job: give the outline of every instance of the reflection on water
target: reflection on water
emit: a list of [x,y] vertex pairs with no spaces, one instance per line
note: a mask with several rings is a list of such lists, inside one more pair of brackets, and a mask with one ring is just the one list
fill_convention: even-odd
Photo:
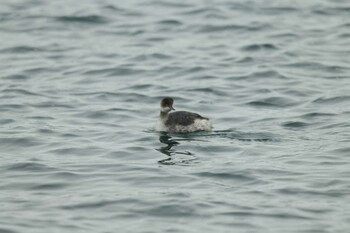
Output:
[[164,154],[168,156],[171,156],[171,150],[174,145],[179,144],[179,143],[171,138],[172,137],[167,135],[167,134],[163,133],[159,138],[159,141],[164,144],[166,144],[167,145],[158,149],[157,150]]
[[[222,138],[232,140],[236,140],[244,142],[262,142],[277,141],[278,137],[272,133],[262,132],[257,132],[253,133],[247,132],[242,132],[230,129],[226,130],[221,130],[209,132],[204,131],[189,133],[171,133],[171,135],[165,132],[161,132],[159,138],[160,142],[166,145],[155,149],[158,151],[167,156],[168,157],[157,162],[166,165],[186,165],[193,161],[197,159],[194,153],[189,151],[182,151],[176,148],[178,146],[183,142],[191,142],[195,141],[200,142],[209,142],[209,140],[199,139],[200,138]],[[179,155],[186,155],[180,158]]]
[[[165,165],[186,165],[190,163],[192,161],[196,160],[196,158],[193,153],[192,153],[188,151],[178,151],[174,148],[173,147],[181,143],[177,142],[182,140],[184,139],[174,139],[166,133],[164,132],[160,134],[159,140],[160,142],[167,145],[156,149],[156,150],[168,156],[168,158],[158,161],[158,163]],[[175,157],[175,155],[186,155],[186,157],[184,158]],[[187,140],[186,138],[186,141],[191,141],[192,139]]]

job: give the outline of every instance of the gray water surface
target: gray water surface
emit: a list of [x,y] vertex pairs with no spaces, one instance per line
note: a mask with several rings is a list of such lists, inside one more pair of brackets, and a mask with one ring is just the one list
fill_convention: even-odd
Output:
[[[256,1],[192,0],[183,2],[154,0],[112,1],[83,1],[5,0],[0,3],[0,233],[57,232],[245,232],[314,232],[350,232],[350,3],[344,0],[306,1],[276,0]],[[194,111],[210,118],[215,131],[186,134],[157,133],[153,128],[158,117],[159,103],[164,96],[174,97],[176,110]]]

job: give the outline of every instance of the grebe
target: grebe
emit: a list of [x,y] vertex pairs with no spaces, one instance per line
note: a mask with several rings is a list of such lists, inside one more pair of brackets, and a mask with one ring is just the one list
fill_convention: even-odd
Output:
[[162,100],[160,104],[161,108],[160,113],[160,117],[156,129],[157,131],[176,132],[180,132],[182,133],[186,132],[205,131],[209,131],[212,129],[212,125],[210,124],[209,119],[200,115],[199,114],[185,111],[179,111],[168,113],[172,110],[176,110],[173,107],[174,99],[167,97]]

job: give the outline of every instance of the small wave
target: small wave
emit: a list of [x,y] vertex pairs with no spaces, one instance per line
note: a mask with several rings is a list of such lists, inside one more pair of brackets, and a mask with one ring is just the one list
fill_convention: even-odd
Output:
[[210,93],[214,94],[218,96],[226,96],[230,95],[228,93],[217,88],[211,88],[207,87],[209,88],[191,88],[187,90],[190,92],[199,92],[204,94],[208,94]]
[[255,60],[253,57],[247,56],[249,57],[244,57],[239,59],[236,61],[234,62],[239,63],[245,64],[244,63],[252,64],[256,61]]
[[0,111],[17,111],[15,112],[22,111],[28,109],[28,106],[27,105],[17,104],[4,104],[0,105]]
[[140,61],[157,60],[169,60],[173,58],[173,56],[163,53],[152,53],[150,54],[145,54],[137,55],[127,60],[130,61]]
[[79,175],[77,173],[64,171],[58,171],[60,172],[55,172],[50,174],[55,178],[66,179],[64,180],[73,179],[79,177]]
[[293,106],[297,104],[296,102],[292,101],[289,99],[282,97],[268,97],[270,98],[266,98],[259,100],[251,101],[247,103],[247,104],[258,107],[274,107],[283,108]]
[[83,118],[100,119],[105,119],[112,118],[115,116],[110,112],[108,112],[104,110],[100,110],[102,111],[87,111],[76,114],[75,115],[76,117]]
[[192,208],[188,206],[176,204],[167,204],[163,205],[159,205],[155,207],[152,207],[148,209],[141,211],[145,216],[149,216],[166,217],[180,217],[182,218],[187,216],[187,217],[195,215],[195,210]]
[[235,180],[235,182],[239,181],[246,182],[252,182],[257,180],[247,174],[242,174],[242,172],[236,173],[238,172],[201,172],[199,173],[192,173],[192,175],[196,175],[197,176],[211,178],[220,179],[224,179]]
[[86,16],[63,16],[55,17],[54,19],[61,22],[70,23],[78,23],[95,24],[103,24],[109,21],[104,17],[96,15],[88,15]]
[[[197,138],[204,137],[206,138],[211,137],[215,137],[231,139],[243,141],[255,141],[260,142],[271,141],[275,141],[280,140],[280,136],[271,133],[265,132],[243,132],[235,130],[230,129],[226,130],[216,130],[209,132],[203,131],[188,133],[165,133],[160,136],[160,141],[166,144],[171,144],[175,145],[182,141],[201,141]],[[182,139],[173,139],[172,136],[180,137]]]
[[338,65],[330,65],[319,62],[295,62],[284,65],[284,66],[288,67],[303,68],[304,68],[308,70],[316,70],[326,72],[331,72],[332,74],[333,75],[345,72],[347,72],[350,70],[349,67],[346,67]]
[[25,148],[34,147],[42,144],[41,143],[38,139],[37,139],[33,137],[11,137],[4,137],[0,138],[0,147],[7,148],[7,149],[14,148],[18,148],[22,147]]
[[93,147],[89,146],[91,147],[83,147],[85,148],[75,147],[62,148],[51,150],[49,150],[48,153],[50,153],[58,155],[77,155],[82,156],[87,155],[85,156],[92,155],[96,155],[102,152],[104,150],[102,149],[97,147]]
[[272,38],[288,39],[293,40],[300,39],[300,36],[299,35],[295,33],[285,32],[278,32],[275,34],[270,35],[267,37]]
[[309,118],[324,117],[335,116],[336,114],[331,113],[315,112],[310,112],[312,113],[307,113],[301,116],[302,117],[307,119]]
[[308,126],[309,124],[304,122],[298,121],[289,121],[291,122],[286,122],[282,124],[283,127],[290,128],[304,128]]
[[117,68],[112,68],[96,69],[87,71],[83,74],[88,75],[104,75],[108,77],[115,76],[128,76],[143,73],[146,71],[142,70],[141,70],[133,68],[119,67],[115,67]]
[[96,201],[98,202],[83,203],[72,205],[65,205],[60,208],[65,209],[71,210],[74,209],[88,209],[92,208],[93,209],[100,208],[106,206],[107,206],[111,205],[119,202],[114,201]]
[[[349,39],[350,37],[350,33],[342,33],[337,36],[340,38]],[[349,25],[346,27],[350,27],[350,23]],[[349,77],[347,76],[346,76],[347,78]]]
[[321,15],[330,16],[337,16],[344,15],[344,17],[349,15],[350,7],[327,7],[325,8],[317,8],[312,10],[312,13]]
[[300,195],[308,195],[312,197],[323,196],[337,198],[345,196],[347,196],[347,193],[339,190],[334,189],[328,190],[323,190],[325,191],[319,190],[313,190],[298,188],[282,188],[277,190],[278,193],[286,195],[293,195],[291,196]]
[[73,109],[74,107],[74,106],[67,104],[58,103],[53,101],[48,101],[44,102],[36,104],[31,104],[30,106],[38,108],[58,108],[69,109]]
[[202,33],[215,32],[234,31],[245,30],[249,30],[249,27],[242,25],[237,25],[231,24],[233,25],[206,25],[201,27],[201,28],[197,31]]
[[0,50],[1,53],[22,53],[37,52],[41,52],[46,51],[43,49],[38,47],[28,46],[17,46],[13,47],[7,48]]
[[244,46],[240,49],[243,51],[251,52],[256,51],[267,50],[265,51],[271,50],[269,51],[274,50],[278,50],[278,49],[275,45],[266,43],[267,44],[253,44]]
[[342,147],[344,148],[339,148],[332,151],[333,153],[342,155],[347,156],[350,154],[350,147]]
[[183,24],[178,20],[172,20],[168,19],[170,20],[162,20],[157,23],[160,24],[168,26],[178,26]]
[[198,158],[188,151],[173,151],[166,147],[158,149],[155,149],[158,151],[170,157],[158,161],[158,164],[164,165],[168,165],[172,166],[176,165],[177,166],[191,166],[194,164],[198,163]]
[[339,103],[348,102],[350,101],[350,96],[336,96],[338,97],[333,97],[327,98],[321,97],[313,101],[314,103],[331,104],[335,104]]
[[1,227],[0,229],[0,233],[18,233],[18,231],[15,231]]
[[247,79],[258,79],[260,80],[262,78],[274,78],[283,79],[287,79],[286,76],[285,76],[278,72],[273,70],[268,70],[264,71],[258,71],[246,74],[245,75],[231,76],[230,79],[242,80]]
[[172,1],[160,1],[155,0],[151,1],[145,1],[147,2],[141,5],[145,5],[153,6],[159,6],[169,8],[188,8],[193,6],[192,4],[188,3]]
[[10,89],[5,89],[1,91],[4,93],[12,93],[24,95],[37,96],[43,96],[43,95],[36,93],[32,92],[22,89],[16,89],[8,88]]
[[126,10],[124,9],[123,9],[114,5],[110,5],[110,4],[103,7],[106,9],[111,10],[117,12],[122,12]]
[[232,212],[226,212],[221,214],[226,215],[240,217],[245,217],[252,216],[265,218],[280,219],[284,219],[303,220],[312,220],[313,218],[303,215],[287,213],[277,213],[273,214],[265,213],[257,213],[250,211],[249,212],[245,211],[236,211]]
[[55,170],[55,169],[46,165],[40,163],[30,162],[19,162],[21,163],[16,163],[11,165],[6,168],[9,171],[26,171],[39,172],[50,171]]
[[0,125],[3,125],[13,123],[16,121],[12,119],[0,119]]
[[30,188],[32,190],[51,190],[60,189],[64,188],[68,186],[68,183],[46,183],[48,184],[44,184],[36,185]]
[[251,141],[262,142],[275,141],[280,140],[280,136],[271,133],[265,132],[244,132],[233,130],[224,130],[220,131],[213,131],[213,135],[223,137],[223,138],[234,139],[241,141]]
[[22,81],[27,80],[31,77],[25,75],[21,75],[17,74],[18,75],[11,75],[3,77],[3,79],[5,79],[17,81]]
[[229,16],[225,14],[226,13],[219,8],[215,7],[210,6],[212,7],[198,7],[195,9],[191,9],[187,11],[182,12],[181,14],[187,16],[193,17],[197,15],[199,17],[203,17],[207,19],[228,19]]
[[132,85],[127,89],[134,90],[150,90],[154,89],[155,85],[145,84],[134,84],[136,85]]
[[286,6],[284,7],[280,6],[282,7],[264,7],[263,10],[264,11],[267,13],[283,14],[297,12],[299,11],[299,9],[294,7],[290,7]]

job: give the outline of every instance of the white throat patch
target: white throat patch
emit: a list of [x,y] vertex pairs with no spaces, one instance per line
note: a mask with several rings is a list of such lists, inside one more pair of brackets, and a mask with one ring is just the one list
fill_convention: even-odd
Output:
[[169,107],[161,107],[161,112],[170,112],[172,109]]

